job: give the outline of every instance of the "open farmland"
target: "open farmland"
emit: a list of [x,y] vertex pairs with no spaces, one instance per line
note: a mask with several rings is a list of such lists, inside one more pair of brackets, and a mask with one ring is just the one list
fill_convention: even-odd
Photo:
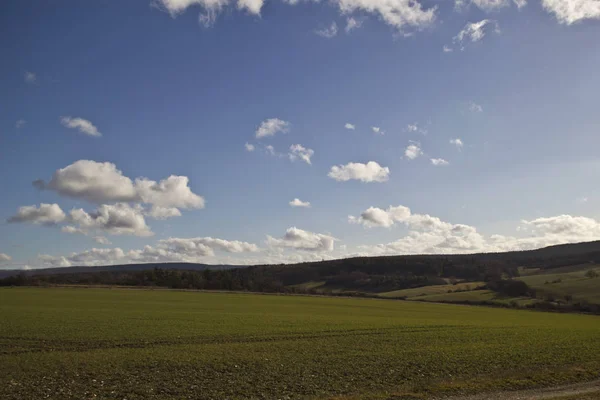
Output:
[[600,373],[600,318],[586,315],[560,314],[388,300],[172,291],[165,290],[4,288],[0,290],[0,384],[3,399],[68,399],[267,398],[427,398],[438,395],[542,387],[596,379]]

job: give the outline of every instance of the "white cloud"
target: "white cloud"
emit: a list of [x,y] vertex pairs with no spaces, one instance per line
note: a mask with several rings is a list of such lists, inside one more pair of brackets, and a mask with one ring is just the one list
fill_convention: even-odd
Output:
[[[155,246],[147,245],[140,249],[125,251],[120,248],[104,249],[94,248],[77,253],[72,253],[66,256],[41,255],[38,257],[43,264],[58,267],[78,265],[86,266],[137,263],[164,262],[206,262],[206,258],[215,256],[215,250],[227,253],[255,253],[261,250],[255,244],[238,241],[230,241],[222,239],[206,237],[198,238],[171,238],[158,241]],[[100,244],[110,244],[106,238],[99,236],[93,238]]]
[[559,23],[569,25],[588,19],[600,19],[600,0],[542,0],[542,5],[546,11],[554,14]]
[[384,133],[381,129],[380,127],[376,127],[374,126],[370,129],[372,129],[373,133],[378,134],[379,134],[383,135]]
[[446,160],[442,158],[433,158],[429,160],[431,161],[431,163],[435,166],[445,166],[449,165],[449,162]]
[[276,155],[276,152],[273,146],[271,145],[269,145],[265,147],[265,150],[271,155]]
[[82,209],[74,209],[70,211],[69,216],[70,221],[76,223],[83,229],[88,230],[92,229],[101,230],[114,235],[152,236],[153,232],[146,224],[141,206],[132,207],[125,203],[118,203],[113,205],[100,205],[96,211],[88,213]]
[[379,15],[385,23],[401,31],[406,26],[418,29],[422,29],[430,25],[435,20],[437,7],[433,7],[428,9],[423,9],[423,5],[416,0],[333,0],[337,4],[342,14],[349,15],[355,12],[360,11]]
[[27,121],[22,119],[21,119],[17,121],[16,120],[15,127],[16,129],[20,129],[21,128],[25,125]]
[[260,15],[262,6],[264,5],[264,1],[262,0],[238,0],[237,5],[238,9],[243,9],[247,10],[248,13],[255,15]]
[[[362,22],[349,15],[356,12],[374,14],[387,24],[402,32],[407,26],[420,30],[432,24],[436,17],[437,7],[424,9],[422,4],[417,0],[334,0],[333,4],[339,8],[340,14],[347,18],[346,31],[348,32],[359,27]],[[169,13],[173,18],[182,13],[190,6],[200,6],[203,11],[199,17],[199,22],[206,27],[213,25],[219,13],[225,8],[231,5],[234,0],[153,0],[153,4]],[[265,0],[237,0],[237,8],[246,10],[253,15],[260,15]],[[334,29],[330,27],[323,31],[326,37],[333,37],[337,32],[337,24]],[[296,5],[300,0],[283,0],[286,4]]]
[[352,30],[359,29],[362,25],[362,21],[357,19],[353,17],[348,17],[346,21],[346,25],[345,30],[346,33],[350,33]]
[[492,27],[496,33],[500,33],[499,26],[497,22],[489,19],[485,19],[478,22],[468,23],[465,26],[453,39],[453,43],[459,45],[461,50],[465,50],[466,43],[470,42],[473,43],[481,41]]
[[24,81],[29,84],[33,84],[36,83],[37,79],[37,78],[36,74],[32,72],[26,71],[24,74]]
[[453,48],[450,47],[446,45],[444,45],[443,48],[443,52],[446,53],[453,52]]
[[7,262],[12,260],[12,257],[4,253],[0,253],[0,263],[3,262]]
[[12,223],[20,223],[27,222],[37,224],[52,225],[65,221],[66,215],[58,204],[50,204],[42,203],[38,208],[35,205],[19,207],[17,214],[7,219],[7,222]]
[[150,217],[155,219],[162,220],[174,217],[178,217],[182,216],[181,212],[178,208],[172,207],[164,207],[153,205],[149,211],[146,211],[146,215]]
[[143,203],[149,203],[161,207],[192,209],[199,209],[204,208],[205,204],[204,198],[192,192],[189,186],[189,177],[172,175],[158,182],[144,178],[137,178],[135,181],[135,189]]
[[390,172],[389,168],[380,166],[377,162],[369,161],[367,164],[351,162],[345,165],[333,166],[328,174],[329,177],[338,181],[359,180],[363,182],[384,182],[388,180]]
[[346,123],[344,127],[346,128],[344,129],[355,130],[355,125],[354,125],[350,123]]
[[408,234],[393,242],[371,246],[358,246],[365,255],[404,254],[439,254],[489,252],[496,252],[518,250],[528,250],[556,244],[591,241],[600,239],[600,222],[591,218],[565,215],[521,221],[520,230],[529,236],[519,238],[510,236],[494,235],[486,237],[479,233],[475,227],[462,224],[454,224],[443,221],[439,218],[426,214],[414,214],[408,207],[400,206],[395,207],[391,206],[386,210],[374,207],[369,208],[357,217],[349,216],[349,222],[363,225],[367,227],[382,227],[389,228],[397,224],[402,224],[409,230]]
[[52,190],[64,196],[83,199],[95,203],[118,202],[139,202],[148,203],[162,207],[170,207],[200,209],[204,207],[204,199],[200,196],[193,193],[188,185],[190,180],[186,177],[173,175],[158,182],[144,178],[137,178],[134,185],[131,179],[125,176],[117,168],[115,164],[107,162],[102,163],[89,160],[80,160],[70,165],[56,171],[48,183],[38,180],[33,183],[37,188]]
[[311,207],[311,203],[307,201],[305,202],[297,198],[295,198],[295,199],[289,202],[289,205],[293,207],[298,207],[309,208]]
[[289,228],[281,239],[274,238],[270,236],[267,236],[267,245],[274,247],[291,248],[310,251],[332,251],[334,248],[334,243],[336,239],[331,236],[302,230],[295,227]]
[[510,5],[509,0],[455,0],[455,8],[459,9],[463,8],[470,4],[472,4],[476,6],[482,10],[487,12],[494,11],[499,9]]
[[479,113],[483,112],[483,107],[480,105],[472,101],[471,100],[468,104],[468,107],[470,111],[475,113]]
[[231,241],[217,238],[207,237],[199,237],[197,238],[174,238],[164,239],[159,241],[157,247],[161,248],[165,248],[171,251],[184,253],[188,255],[192,255],[197,252],[199,252],[203,255],[212,255],[212,250],[219,250],[230,253],[256,252],[260,251],[257,245],[251,243],[239,241]]
[[420,149],[420,144],[417,142],[413,142],[407,146],[404,153],[405,157],[409,159],[409,160],[413,160],[417,158],[423,154],[421,147]]
[[299,144],[295,144],[290,146],[290,152],[288,155],[291,161],[294,161],[299,158],[308,164],[311,164],[311,158],[314,154],[314,151],[312,149],[306,148]]
[[408,124],[405,130],[410,133],[416,132],[424,135],[427,135],[428,132],[427,129],[420,127],[418,123],[413,123],[415,124]]
[[138,201],[138,195],[131,179],[123,175],[121,171],[116,168],[115,164],[106,162],[102,163],[88,160],[79,160],[72,164],[56,171],[50,181],[46,184],[39,180],[34,182],[35,186],[55,191],[61,195],[76,198],[80,198],[97,203],[117,201]]
[[98,131],[97,127],[93,125],[90,121],[82,118],[61,117],[61,121],[62,125],[68,128],[74,129],[78,129],[82,133],[89,136],[97,137],[101,137],[102,133]]
[[520,9],[527,5],[527,0],[513,0],[513,1],[518,8]]
[[61,232],[72,234],[78,234],[87,235],[87,233],[86,231],[76,227],[69,225],[65,226],[64,225],[61,229]]
[[272,118],[263,121],[256,130],[255,135],[258,139],[270,136],[274,136],[275,134],[280,132],[284,133],[288,132],[290,127],[290,123],[286,121],[276,118]]
[[245,150],[249,152],[253,152],[255,150],[255,146],[253,144],[245,143]]
[[94,236],[93,238],[96,243],[104,245],[108,245],[112,244],[106,237],[102,236]]
[[400,206],[396,207],[391,206],[386,210],[374,207],[371,207],[362,213],[359,217],[349,216],[348,219],[350,223],[356,223],[361,224],[367,227],[390,227],[396,223],[406,221],[411,214],[409,207]]
[[336,36],[338,32],[338,28],[336,23],[334,20],[329,27],[318,30],[315,30],[315,34],[322,37],[330,39]]
[[464,145],[463,141],[460,138],[450,139],[449,143],[455,146],[456,146],[457,149],[462,149]]
[[[168,12],[174,18],[185,11],[188,7],[197,5],[202,7],[203,11],[199,16],[199,22],[206,27],[213,25],[219,12],[231,2],[228,0],[154,0],[153,4],[154,4]],[[260,8],[257,1],[246,1],[238,3],[238,8],[246,8],[250,13],[259,14],[260,12]]]

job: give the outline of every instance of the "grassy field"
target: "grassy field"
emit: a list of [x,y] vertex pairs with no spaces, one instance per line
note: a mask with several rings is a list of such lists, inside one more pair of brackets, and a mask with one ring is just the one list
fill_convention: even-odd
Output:
[[190,292],[160,290],[7,288],[0,291],[0,398],[5,399],[225,399],[362,398],[395,399],[426,398],[428,394],[472,392],[554,385],[597,378],[600,373],[600,318],[593,316],[549,313],[385,300]]
[[467,282],[463,283],[427,286],[417,288],[405,289],[382,293],[379,294],[380,297],[389,298],[403,298],[410,299],[432,295],[445,294],[450,292],[465,291],[472,290],[480,286],[484,285],[484,282]]
[[584,300],[596,304],[600,304],[600,277],[592,278],[585,277],[588,270],[593,270],[600,274],[600,268],[595,265],[580,265],[555,269],[527,275],[518,278],[526,283],[531,287],[535,289],[542,295],[552,295],[558,298],[564,298],[565,295],[571,295],[574,300]]

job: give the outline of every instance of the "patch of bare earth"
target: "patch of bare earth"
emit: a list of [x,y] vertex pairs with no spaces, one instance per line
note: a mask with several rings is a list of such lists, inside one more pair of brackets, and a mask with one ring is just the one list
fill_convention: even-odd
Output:
[[598,380],[589,382],[550,388],[526,390],[522,391],[512,391],[462,396],[447,397],[443,400],[538,400],[553,399],[557,400],[596,399],[600,399],[600,379]]

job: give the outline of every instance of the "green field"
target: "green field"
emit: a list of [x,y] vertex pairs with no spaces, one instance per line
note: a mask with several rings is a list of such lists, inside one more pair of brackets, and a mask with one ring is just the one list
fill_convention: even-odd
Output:
[[588,270],[593,270],[600,274],[600,269],[595,265],[580,265],[549,270],[527,275],[518,278],[526,283],[531,287],[537,290],[540,295],[552,295],[558,298],[562,298],[566,295],[572,296],[574,300],[582,300],[596,304],[600,304],[600,277],[592,278],[585,277]]
[[426,296],[459,292],[472,290],[485,284],[484,282],[466,282],[454,284],[425,286],[416,288],[398,290],[379,294],[380,297],[389,298],[399,298],[414,299]]
[[426,398],[428,394],[487,391],[552,385],[595,379],[600,373],[600,318],[591,316],[385,300],[172,291],[164,290],[4,288],[0,291],[0,399],[121,399],[256,398],[273,399],[320,398]]

